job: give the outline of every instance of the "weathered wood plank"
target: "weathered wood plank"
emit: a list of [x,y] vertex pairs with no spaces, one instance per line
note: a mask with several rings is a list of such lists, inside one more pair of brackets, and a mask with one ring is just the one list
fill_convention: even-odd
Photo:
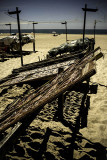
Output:
[[[17,130],[22,124],[23,123],[18,122],[12,130],[6,135],[2,141],[0,141],[0,151],[1,153],[4,152],[4,146],[5,144],[5,149],[8,142],[9,144],[9,140],[14,133],[15,135],[15,133]],[[1,154],[0,153],[0,155],[1,155]]]

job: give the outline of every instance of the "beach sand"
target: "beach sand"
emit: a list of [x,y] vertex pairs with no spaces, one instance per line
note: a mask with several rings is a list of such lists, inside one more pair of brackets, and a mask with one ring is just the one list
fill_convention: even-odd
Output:
[[[103,151],[105,151],[103,147],[107,147],[107,43],[107,35],[96,35],[96,42],[95,47],[101,46],[101,50],[104,55],[104,59],[102,58],[96,62],[96,67],[97,71],[96,75],[95,75],[90,78],[90,85],[98,85],[97,92],[96,94],[89,94],[90,98],[90,108],[88,111],[87,123],[87,127],[80,129],[80,133],[82,134],[83,139],[81,139],[81,143],[77,142],[79,146],[83,147],[79,150],[75,149],[74,154],[75,159],[81,159],[83,156],[84,160],[90,158],[94,159],[97,152],[102,150],[100,154],[101,158],[103,157]],[[35,150],[38,150],[39,147],[36,149],[34,149],[32,145],[40,145],[44,138],[42,138],[46,131],[46,128],[49,127],[57,136],[54,137],[55,134],[51,134],[51,135],[47,144],[47,151],[44,160],[47,154],[48,160],[50,155],[52,159],[61,159],[62,152],[65,152],[64,148],[69,148],[70,138],[72,134],[70,130],[59,122],[56,122],[52,119],[56,109],[52,107],[57,105],[55,104],[50,106],[51,112],[50,112],[49,107],[45,106],[45,107],[40,114],[36,119],[31,125],[27,132],[28,132],[26,136],[22,137],[16,145],[16,149],[11,152],[7,157],[12,157],[9,159],[32,159],[30,158],[36,159],[32,156]],[[47,54],[49,50],[62,44],[66,42],[65,33],[57,36],[53,36],[52,34],[35,34],[35,47],[37,52],[29,55],[23,56],[23,60],[24,64],[26,64],[34,62],[39,61],[39,56],[41,60],[45,59]],[[16,86],[9,88],[7,87],[4,93],[3,89],[0,89],[1,96],[0,99],[0,113],[2,113],[3,109],[14,100],[15,96],[17,97],[23,95],[24,92],[30,88],[30,85],[24,85],[22,86]],[[1,79],[11,74],[12,70],[21,66],[21,62],[20,58],[13,58],[6,61],[0,63],[0,71],[1,69],[0,79]],[[23,51],[33,51],[33,45],[34,44],[30,43],[23,46]],[[82,38],[82,35],[68,35],[68,40],[73,40],[77,39]],[[100,149],[98,151],[95,147],[95,143],[100,145]],[[86,37],[93,38],[93,35],[86,35]],[[34,137],[38,136],[37,140],[32,138],[34,135]],[[19,150],[21,150],[22,155],[18,154]],[[74,94],[74,99],[78,96]],[[59,145],[61,140],[62,147]],[[67,159],[62,156],[62,159]],[[30,155],[31,150],[32,151],[32,155]],[[66,141],[68,137],[69,141]],[[21,156],[25,154],[27,156]],[[51,121],[48,120],[51,119]],[[64,133],[67,132],[67,134]]]

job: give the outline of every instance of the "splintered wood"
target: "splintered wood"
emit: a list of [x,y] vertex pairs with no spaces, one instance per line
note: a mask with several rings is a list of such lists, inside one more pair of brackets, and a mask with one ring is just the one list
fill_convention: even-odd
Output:
[[28,95],[26,95],[21,99],[14,104],[13,105],[8,111],[3,113],[0,117],[0,132],[2,132],[4,131],[11,126],[19,121],[21,121],[28,116],[35,112],[39,110],[46,104],[50,102],[66,91],[71,88],[76,84],[85,80],[96,73],[95,68],[95,63],[92,61],[94,60],[93,53],[90,53],[83,58],[79,60],[79,59],[73,64],[68,68],[64,71],[57,75],[56,77],[49,81],[45,84],[35,91],[34,91]]

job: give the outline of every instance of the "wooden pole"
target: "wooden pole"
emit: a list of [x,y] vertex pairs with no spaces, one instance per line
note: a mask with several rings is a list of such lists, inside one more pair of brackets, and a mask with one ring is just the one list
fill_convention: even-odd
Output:
[[66,44],[67,42],[67,22],[65,20],[65,24],[66,34]]
[[87,4],[85,4],[85,5],[84,18],[84,19],[83,32],[83,46],[84,48],[84,44],[85,32],[86,20],[86,14]]
[[65,24],[65,28],[66,32],[65,30],[66,34],[66,44],[67,42],[67,22],[66,21],[60,24]]
[[21,39],[22,41],[21,37],[20,26],[19,13],[22,11],[18,10],[18,7],[16,7],[16,11],[8,12],[10,14],[16,14],[17,16],[17,22],[18,26],[19,38],[20,48],[21,62],[21,66],[23,66],[23,61],[22,48]]
[[33,33],[34,37],[33,46],[33,52],[35,52],[35,33],[34,22],[33,24]]
[[35,49],[35,26],[34,25],[37,24],[39,24],[34,22],[33,21],[33,33],[34,37],[33,46],[33,52],[35,53],[36,52]]
[[95,42],[95,37],[96,25],[96,21],[95,19],[94,26],[94,40]]
[[4,25],[9,25],[10,27],[10,37],[11,35],[11,23],[7,24]]
[[83,32],[83,50],[84,48],[84,44],[85,32],[86,20],[86,14],[87,10],[89,12],[95,12],[99,10],[97,9],[95,9],[87,8],[87,4],[85,4],[85,8],[82,8],[82,9],[84,12],[84,19]]
[[10,36],[11,34],[11,23],[10,25]]
[[[61,120],[63,119],[63,109],[64,97],[62,93],[58,98],[58,119]],[[58,68],[58,74],[59,74],[65,69],[62,68]]]
[[18,7],[16,7],[17,17],[18,29],[19,35],[20,47],[21,60],[21,64],[23,67],[23,61],[22,48],[21,40],[22,40],[21,36],[20,27],[19,14]]

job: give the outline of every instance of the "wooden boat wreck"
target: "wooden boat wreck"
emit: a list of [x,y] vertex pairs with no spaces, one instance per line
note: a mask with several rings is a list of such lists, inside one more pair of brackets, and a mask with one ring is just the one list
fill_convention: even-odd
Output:
[[[35,93],[33,93],[30,95],[29,95],[18,102],[17,101],[17,105],[14,106],[11,112],[11,117],[9,111],[7,111],[9,114],[9,116],[6,116],[6,120],[5,118],[2,117],[5,117],[6,113],[5,114],[0,116],[0,132],[4,131],[6,129],[15,123],[21,120],[39,108],[43,106],[47,103],[58,97],[59,95],[63,93],[70,88],[79,82],[81,82],[84,80],[85,80],[91,76],[96,73],[94,60],[96,59],[96,56],[93,56],[93,51],[91,54],[87,55],[81,59],[80,60],[76,60],[72,65],[52,79],[42,86],[35,91]],[[100,48],[97,48],[94,52],[98,50]],[[5,119],[5,121],[3,120]]]
[[[11,105],[7,111],[0,115],[0,134],[1,134],[6,130],[14,125],[16,126],[11,129],[11,130],[9,134],[0,142],[0,153],[4,152],[5,149],[7,144],[9,144],[11,140],[17,137],[16,135],[20,135],[21,134],[20,130],[25,130],[33,120],[37,114],[42,108],[44,105],[50,102],[58,97],[68,90],[75,86],[77,84],[85,80],[86,80],[96,73],[95,64],[95,60],[96,60],[102,56],[102,53],[98,53],[97,55],[94,55],[95,52],[100,49],[99,47],[92,51],[86,54],[80,59],[76,58],[75,60],[69,60],[63,61],[61,58],[61,62],[57,64],[53,64],[52,65],[52,61],[47,63],[51,63],[51,66],[52,74],[48,74],[53,76],[53,72],[55,72],[55,74],[53,78],[49,81],[40,87],[36,90],[32,92],[31,92]],[[29,71],[26,71],[26,75],[27,74],[24,79],[19,78],[25,73],[25,71],[18,71],[21,69],[12,72],[14,73],[13,81],[11,76],[4,80],[0,87],[2,87],[8,85],[12,85],[17,84],[23,81],[23,83],[28,82],[30,77],[30,81],[33,74],[35,79],[35,74],[36,70],[40,70],[37,73],[38,75],[41,68],[39,67],[37,69],[33,69],[29,75]],[[47,66],[47,70],[49,70],[50,65],[43,67],[43,72],[44,74]],[[58,68],[62,68],[62,66],[65,70],[58,74]],[[59,59],[55,60],[59,62]],[[26,70],[26,67],[22,69],[24,70],[25,69]],[[38,67],[41,63],[40,61]],[[45,76],[48,73],[46,72]],[[54,68],[55,66],[56,65],[56,68]],[[18,77],[18,82],[17,80]]]

